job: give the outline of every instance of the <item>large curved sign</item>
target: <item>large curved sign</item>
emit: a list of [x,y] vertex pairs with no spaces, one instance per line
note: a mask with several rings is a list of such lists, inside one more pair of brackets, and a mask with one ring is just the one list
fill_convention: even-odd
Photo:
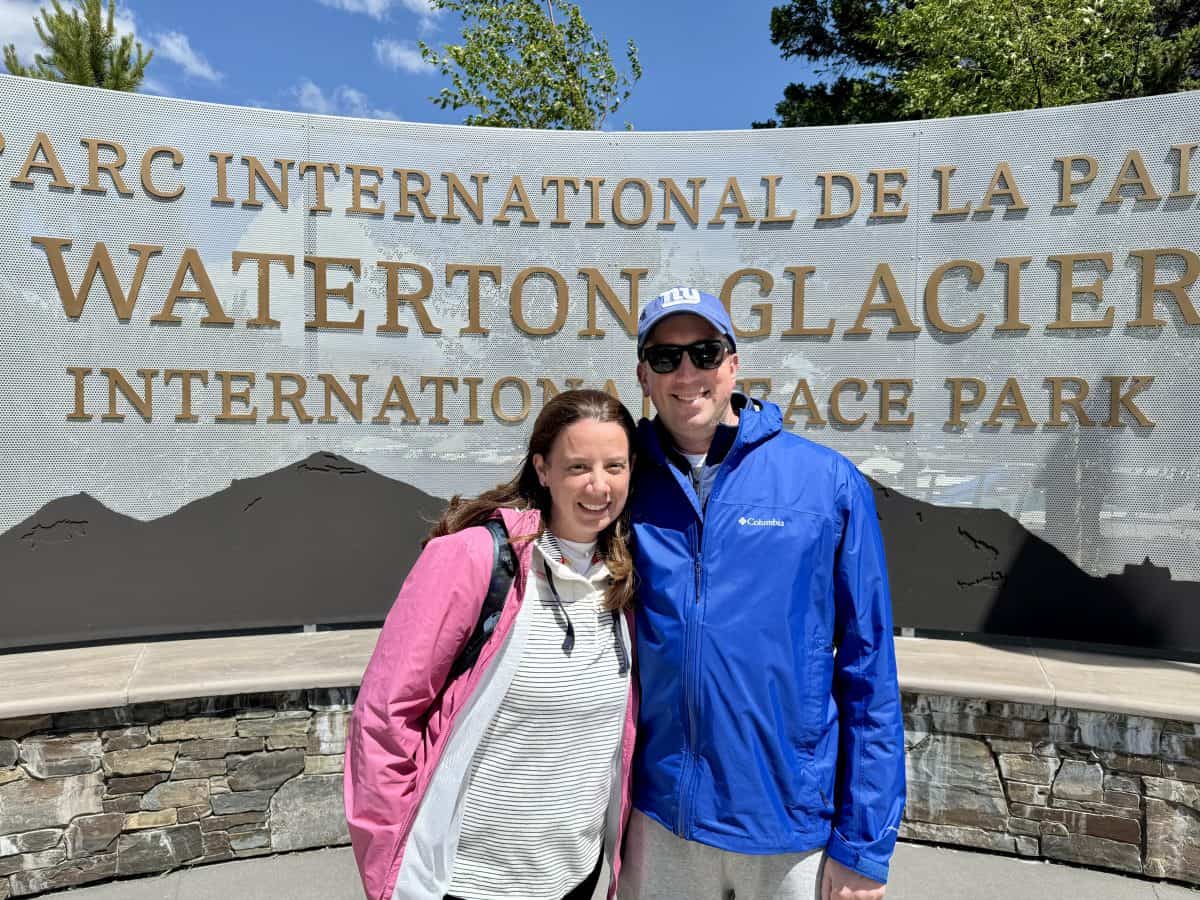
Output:
[[488,488],[514,470],[532,417],[548,395],[576,384],[606,387],[641,412],[632,340],[641,303],[672,285],[700,286],[725,298],[738,329],[744,391],[779,403],[792,430],[841,450],[876,482],[901,626],[1118,643],[1200,652],[1200,535],[1198,421],[1200,94],[963,119],[840,128],[714,133],[556,133],[385,123],[225,107],[0,78],[0,567],[1,647],[170,632],[366,621],[381,618],[426,526],[448,496]]

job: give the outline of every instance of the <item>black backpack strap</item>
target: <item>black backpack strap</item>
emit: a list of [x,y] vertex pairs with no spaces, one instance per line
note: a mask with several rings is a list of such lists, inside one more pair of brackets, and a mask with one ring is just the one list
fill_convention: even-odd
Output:
[[448,683],[473,667],[478,658],[482,648],[494,631],[502,612],[506,598],[516,573],[516,557],[508,538],[507,528],[500,518],[492,518],[483,523],[492,537],[493,549],[491,577],[476,627],[453,664],[448,679]]

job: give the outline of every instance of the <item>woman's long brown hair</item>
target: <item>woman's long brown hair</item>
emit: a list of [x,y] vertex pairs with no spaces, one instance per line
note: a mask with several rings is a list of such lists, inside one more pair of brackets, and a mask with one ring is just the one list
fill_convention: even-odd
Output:
[[[632,472],[635,435],[635,426],[631,415],[621,402],[605,392],[589,388],[560,392],[545,405],[536,419],[522,465],[513,479],[471,499],[454,496],[439,521],[433,527],[425,541],[484,523],[500,508],[537,508],[541,513],[541,529],[545,528],[551,509],[551,493],[540,483],[532,458],[538,454],[547,459],[559,435],[572,424],[581,420],[618,423],[625,432],[629,443],[630,467]],[[612,579],[606,594],[605,608],[615,610],[624,609],[632,603],[635,591],[633,563],[629,545],[629,514],[627,504],[619,516],[597,536],[597,549],[604,560]],[[515,536],[510,539],[536,539],[537,535]]]

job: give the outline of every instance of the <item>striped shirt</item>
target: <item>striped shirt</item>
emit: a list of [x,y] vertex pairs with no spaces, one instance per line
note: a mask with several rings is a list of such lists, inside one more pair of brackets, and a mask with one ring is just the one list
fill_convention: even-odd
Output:
[[[462,824],[449,893],[467,900],[558,900],[590,874],[602,848],[605,819],[624,720],[629,676],[621,634],[613,613],[601,608],[609,574],[603,563],[593,564],[585,577],[563,564],[561,550],[553,535],[546,531],[535,545],[521,615],[531,615],[529,638],[505,698],[482,738],[471,764],[463,805]],[[570,653],[565,652],[566,610],[576,639]],[[548,566],[562,604],[560,610],[546,579]]]

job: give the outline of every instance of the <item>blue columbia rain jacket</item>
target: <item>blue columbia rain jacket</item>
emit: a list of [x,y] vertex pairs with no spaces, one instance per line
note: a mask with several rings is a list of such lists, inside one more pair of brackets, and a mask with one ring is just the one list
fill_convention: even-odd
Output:
[[741,409],[736,437],[717,473],[703,510],[689,478],[668,460],[658,429],[646,419],[639,424],[640,470],[632,505],[636,568],[640,583],[636,615],[642,700],[634,772],[634,806],[680,837],[729,851],[748,854],[793,853],[824,847],[831,858],[874,880],[885,882],[904,803],[903,725],[894,656],[890,602],[882,543],[871,488],[847,458],[781,429],[779,407],[754,401]]

